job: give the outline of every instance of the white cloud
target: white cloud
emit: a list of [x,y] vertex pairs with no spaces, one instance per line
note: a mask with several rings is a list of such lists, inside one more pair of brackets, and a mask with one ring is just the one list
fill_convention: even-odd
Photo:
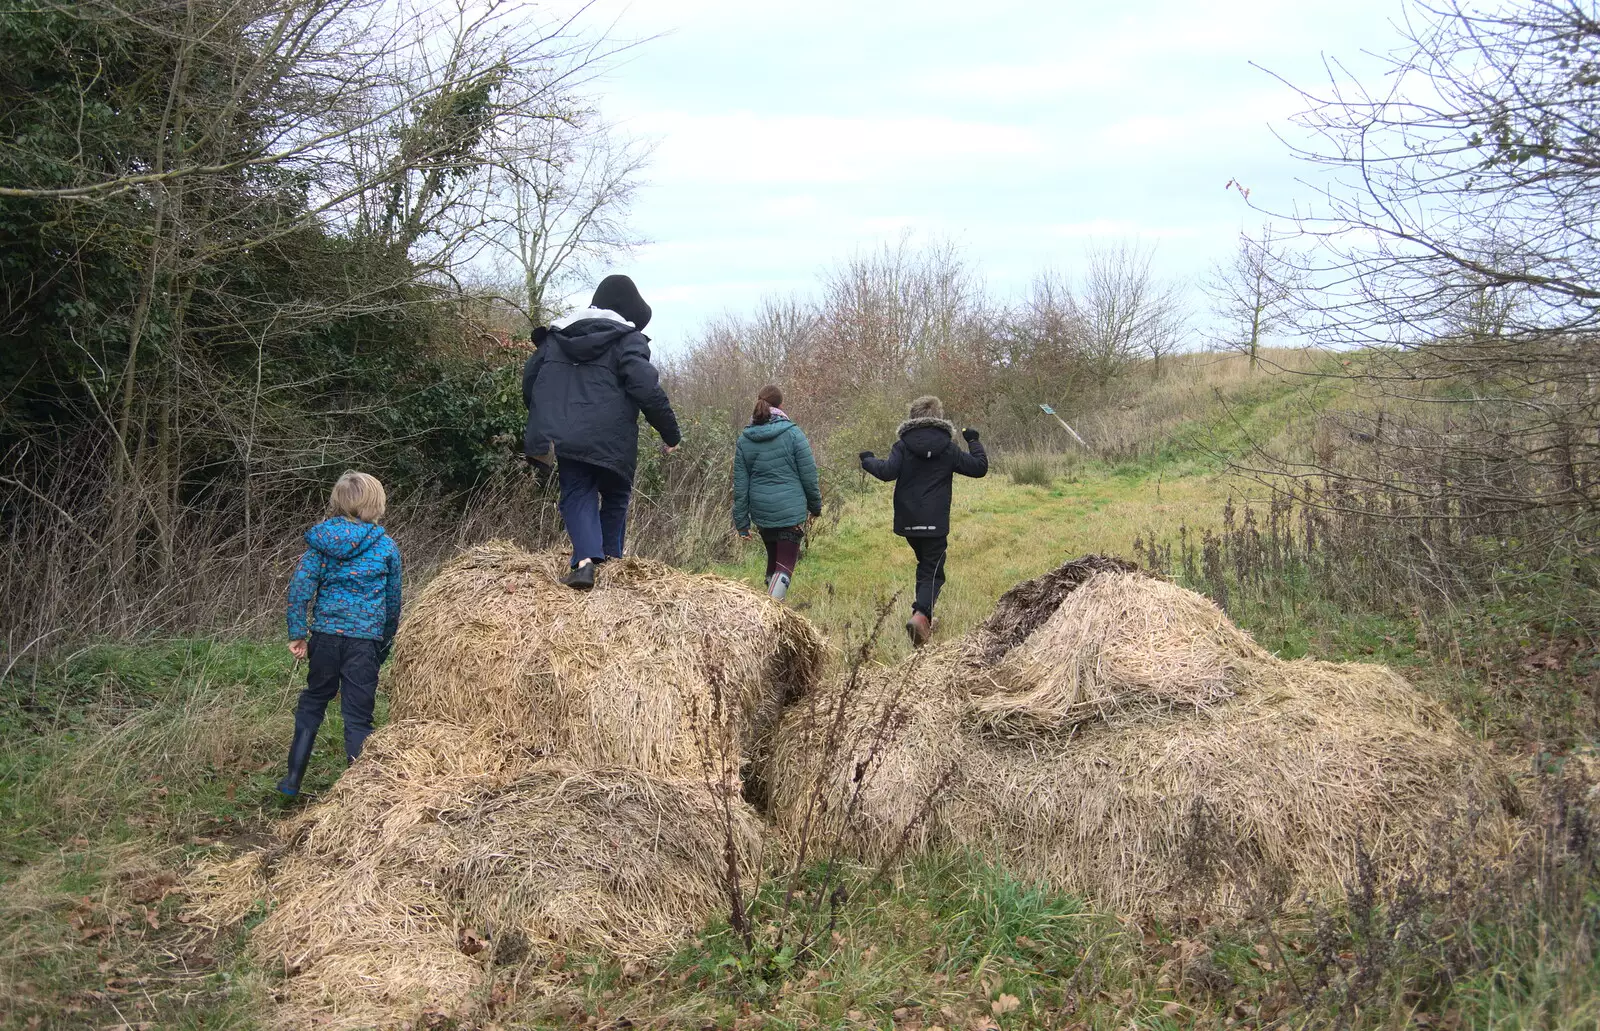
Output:
[[609,23],[625,38],[668,33],[641,47],[599,83],[601,111],[660,143],[635,209],[636,227],[654,242],[630,260],[656,307],[661,340],[682,339],[705,316],[812,283],[821,267],[907,231],[960,239],[978,270],[1005,291],[1046,265],[1075,266],[1090,241],[1136,237],[1160,242],[1162,274],[1192,275],[1230,247],[1240,223],[1254,218],[1222,184],[1236,175],[1273,204],[1302,196],[1292,163],[1268,130],[1302,106],[1292,91],[1248,64],[1251,59],[1300,82],[1317,82],[1324,50],[1349,59],[1361,48],[1382,49],[1391,37],[1384,23],[1400,0],[1151,0],[1139,7],[990,0],[977,9],[967,0],[815,0],[803,5],[727,0],[598,0],[584,22]]
[[942,178],[959,173],[958,164],[968,152],[1018,157],[1043,153],[1048,145],[1038,132],[1025,127],[962,121],[929,115],[887,118],[823,115],[765,117],[749,111],[708,114],[666,111],[635,116],[637,127],[660,141],[650,173],[658,183],[735,184],[860,183],[901,175]]

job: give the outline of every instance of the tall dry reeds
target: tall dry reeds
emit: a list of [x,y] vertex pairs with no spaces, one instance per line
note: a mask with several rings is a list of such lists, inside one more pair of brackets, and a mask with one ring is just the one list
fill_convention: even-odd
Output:
[[[15,490],[0,499],[5,531],[0,557],[0,655],[14,657],[81,641],[159,636],[250,636],[277,632],[287,581],[305,547],[304,530],[324,516],[323,486],[292,483],[275,491],[249,514],[196,504],[182,509],[168,541],[147,540],[128,554],[108,534],[113,516],[96,502],[90,486],[77,501],[32,499]],[[385,527],[401,546],[408,583],[425,582],[441,564],[467,547],[493,539],[507,539],[536,551],[565,542],[554,483],[541,483],[529,472],[515,468],[460,496],[391,491]],[[702,438],[669,458],[648,450],[642,463],[629,525],[629,553],[699,568],[729,552],[732,542],[728,495],[731,443]]]

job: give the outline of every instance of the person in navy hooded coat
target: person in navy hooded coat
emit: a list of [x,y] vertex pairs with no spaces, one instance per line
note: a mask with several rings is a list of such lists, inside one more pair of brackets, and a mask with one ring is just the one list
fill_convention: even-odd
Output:
[[643,414],[671,453],[681,441],[677,419],[652,363],[648,337],[642,332],[653,314],[628,276],[612,274],[599,283],[588,309],[534,332],[535,351],[524,368],[523,393],[528,412],[523,451],[529,463],[554,464],[560,485],[560,510],[573,547],[570,574],[561,582],[586,591],[594,586],[596,564],[623,554],[627,515],[637,463],[639,414]]
[[387,656],[399,624],[402,605],[401,559],[398,547],[379,524],[387,504],[383,485],[369,474],[347,470],[336,483],[330,495],[329,517],[306,532],[307,548],[290,580],[286,618],[290,653],[308,661],[307,685],[298,700],[287,774],[277,786],[285,796],[296,797],[329,701],[337,694],[340,699],[347,762],[354,763],[372,729],[379,668]]
[[943,405],[937,397],[925,396],[912,402],[907,420],[901,424],[888,458],[878,458],[870,451],[860,452],[861,468],[881,481],[894,482],[894,532],[906,539],[917,559],[916,592],[912,615],[905,627],[913,647],[922,647],[930,639],[935,606],[944,585],[955,474],[976,478],[986,476],[989,462],[978,431],[970,428],[960,432],[970,451],[964,451],[955,441],[955,426],[944,419]]

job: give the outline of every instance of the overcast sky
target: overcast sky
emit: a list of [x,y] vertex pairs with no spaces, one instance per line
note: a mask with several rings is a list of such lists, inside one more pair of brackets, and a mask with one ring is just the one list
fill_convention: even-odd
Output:
[[1239,179],[1258,203],[1284,208],[1307,192],[1295,179],[1309,174],[1274,136],[1303,105],[1294,93],[1251,61],[1300,84],[1323,82],[1325,57],[1362,65],[1361,52],[1393,47],[1400,0],[1152,0],[1136,3],[1030,0],[806,0],[597,0],[583,20],[625,38],[651,37],[594,84],[601,112],[631,133],[658,141],[632,221],[649,243],[616,268],[633,275],[656,312],[650,331],[659,353],[672,353],[709,318],[723,311],[749,311],[764,294],[810,291],[828,264],[911,233],[955,240],[995,293],[1015,296],[1044,267],[1072,273],[1090,242],[1137,238],[1156,245],[1162,274],[1191,280],[1231,249],[1242,226],[1261,222],[1225,184]]

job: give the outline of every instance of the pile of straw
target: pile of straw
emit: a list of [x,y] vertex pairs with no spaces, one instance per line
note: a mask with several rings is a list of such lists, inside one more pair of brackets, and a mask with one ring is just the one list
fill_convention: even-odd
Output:
[[490,965],[568,949],[629,957],[659,955],[724,905],[728,827],[743,876],[752,876],[760,863],[762,824],[750,806],[700,782],[664,779],[641,771],[588,769],[505,749],[479,733],[434,721],[385,726],[369,739],[362,758],[320,803],[282,823],[278,845],[202,871],[196,915],[220,925],[235,923],[266,900],[270,915],[251,933],[250,949],[266,966],[284,970],[282,1022],[331,1027],[403,1026],[427,1008],[465,1014]]
[[[1281,661],[1260,648],[1207,599],[1149,576],[1081,559],[1035,594],[1043,619],[1016,606],[963,641],[924,653],[902,667],[831,685],[789,712],[776,738],[773,793],[778,819],[791,834],[841,833],[864,859],[880,860],[897,848],[973,847],[1017,873],[1120,909],[1237,908],[1267,892],[1327,894],[1354,880],[1365,856],[1383,881],[1417,872],[1423,858],[1441,848],[1494,855],[1508,843],[1516,796],[1485,750],[1444,713],[1386,667]],[[828,754],[818,744],[830,736],[844,744]]]
[[864,859],[879,861],[898,849],[921,851],[936,843],[924,811],[949,797],[943,790],[959,764],[953,749],[960,710],[950,686],[959,667],[957,653],[947,646],[920,651],[898,667],[866,667],[824,689],[813,691],[787,711],[774,740],[769,771],[769,810],[781,828],[795,841],[840,841]]
[[1006,655],[988,681],[996,691],[977,705],[977,711],[992,725],[1023,727],[1031,733],[1063,729],[1128,708],[1203,707],[1233,696],[1272,659],[1206,597],[1149,576],[1113,574],[1096,576],[1066,598],[1053,615]]
[[497,543],[472,550],[444,569],[416,596],[401,626],[388,685],[392,723],[369,738],[360,759],[322,801],[279,825],[274,846],[201,871],[194,892],[198,916],[220,925],[234,923],[266,903],[270,912],[250,936],[255,955],[284,972],[282,1022],[337,1027],[403,1026],[428,1010],[469,1011],[490,965],[572,949],[629,957],[659,956],[726,908],[729,865],[751,880],[762,862],[763,822],[741,796],[742,771],[761,756],[784,702],[809,690],[823,662],[823,642],[809,623],[742,584],[633,559],[607,564],[594,591],[581,594],[557,583],[566,562]]
[[1138,567],[1130,561],[1100,555],[1086,555],[1030,580],[1020,582],[1002,595],[992,613],[969,635],[966,644],[977,664],[994,666],[1013,648],[1024,641],[1056,612],[1065,599],[1090,578],[1101,572],[1138,573]]
[[623,767],[666,776],[701,776],[701,738],[709,733],[742,755],[758,754],[785,703],[816,679],[825,645],[809,622],[739,583],[718,577],[690,574],[656,562],[631,558],[605,564],[595,589],[585,595],[558,584],[567,567],[563,555],[527,553],[501,541],[474,549],[444,568],[410,603],[396,642],[388,688],[394,718],[442,720],[484,729],[531,750],[590,767]]

